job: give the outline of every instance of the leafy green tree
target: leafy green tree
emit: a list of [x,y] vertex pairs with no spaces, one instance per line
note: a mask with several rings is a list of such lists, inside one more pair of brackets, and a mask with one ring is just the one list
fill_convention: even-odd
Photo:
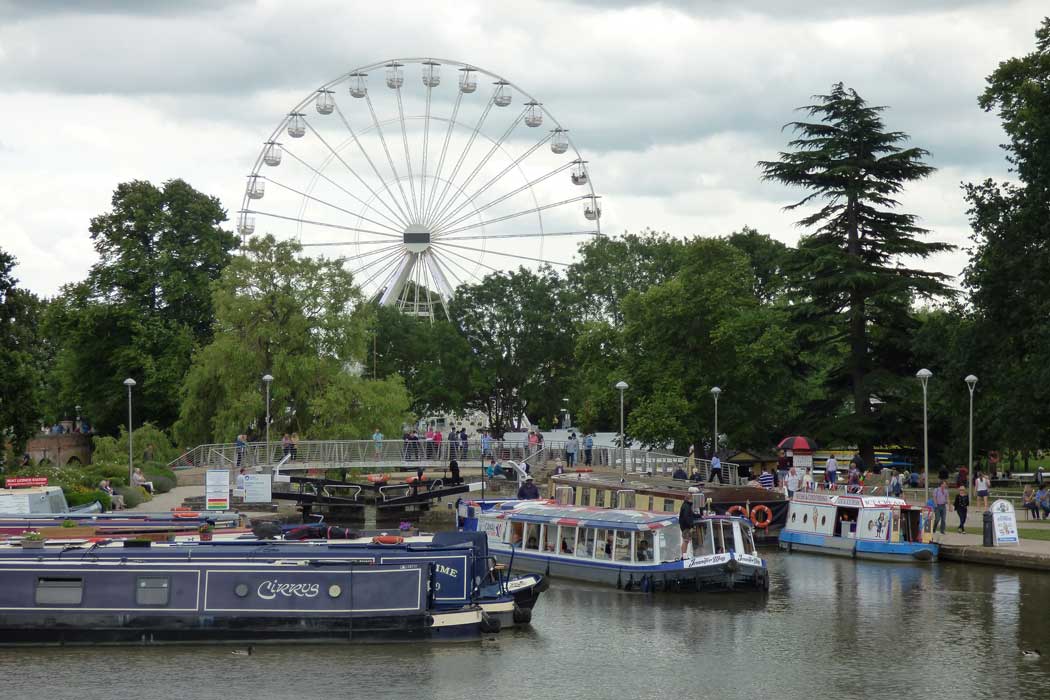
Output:
[[135,401],[137,415],[168,428],[178,414],[178,394],[194,348],[210,341],[213,312],[209,286],[229,260],[237,239],[219,226],[227,218],[218,200],[195,190],[182,180],[170,180],[160,187],[141,180],[119,184],[112,197],[112,210],[91,219],[90,231],[99,259],[84,282],[66,287],[50,307],[45,327],[56,348],[54,402],[59,406],[83,405],[84,415],[102,432],[112,432],[126,420],[126,400],[122,383],[127,376],[136,379]]
[[476,362],[471,383],[474,388],[470,406],[486,413],[491,427],[498,433],[517,425],[520,417],[526,414],[533,423],[557,415],[572,381],[572,361],[576,330],[563,281],[549,268],[545,267],[535,272],[522,268],[515,272],[489,275],[478,284],[461,286],[449,310],[460,333],[468,342]]
[[797,223],[812,231],[803,237],[788,267],[797,287],[795,318],[807,331],[803,338],[835,348],[827,355],[832,364],[826,368],[824,414],[832,403],[848,396],[852,403],[851,412],[836,411],[824,425],[826,439],[857,443],[866,460],[873,462],[873,446],[880,438],[880,428],[869,399],[884,387],[878,376],[908,364],[893,343],[913,326],[909,308],[915,299],[947,296],[946,276],[906,265],[953,248],[948,244],[922,240],[928,231],[917,225],[916,215],[898,212],[897,197],[907,183],[927,177],[934,169],[922,161],[929,154],[921,148],[903,148],[907,134],[886,130],[881,115],[886,108],[868,105],[855,91],[837,83],[828,94],[815,96],[816,103],[801,108],[813,121],[794,121],[787,125],[797,134],[777,161],[760,161],[764,179],[809,190],[790,210],[819,203],[820,207]]
[[566,274],[567,284],[577,306],[576,315],[580,320],[602,320],[616,324],[622,323],[622,302],[631,291],[643,292],[651,286],[667,280],[680,269],[684,243],[668,235],[648,229],[640,234],[627,234],[617,237],[598,237],[583,243],[579,249],[579,260],[571,265]]
[[1047,444],[1050,434],[1050,274],[1050,127],[1050,16],[1036,30],[1036,49],[1031,54],[1003,61],[987,80],[987,87],[978,102],[983,109],[999,114],[1009,142],[1003,145],[1017,181],[1000,183],[990,180],[964,185],[975,245],[964,278],[975,313],[975,336],[984,348],[979,358],[985,366],[977,372],[986,395],[981,412],[990,411],[995,418],[984,439],[1002,442],[991,447],[1020,449],[1026,455]]
[[15,258],[0,248],[0,442],[10,439],[16,452],[20,451],[35,429],[40,411],[39,387],[43,376],[41,362],[42,351],[38,334],[40,302],[33,294],[17,286],[18,281],[13,275]]
[[764,303],[770,303],[778,300],[788,287],[785,266],[789,259],[791,251],[786,245],[746,225],[741,231],[730,234],[726,239],[728,243],[747,255],[750,262],[755,282],[754,295]]
[[275,378],[271,386],[272,433],[297,432],[304,436],[365,438],[376,424],[387,429],[400,422],[408,409],[409,398],[402,382],[397,378],[375,381],[363,379],[366,343],[373,310],[364,303],[341,259],[304,258],[296,242],[278,242],[271,236],[253,238],[241,255],[232,261],[214,286],[215,330],[213,341],[195,354],[183,388],[179,421],[174,426],[179,445],[230,440],[254,426],[257,437],[265,431],[265,394],[261,379],[267,372]]

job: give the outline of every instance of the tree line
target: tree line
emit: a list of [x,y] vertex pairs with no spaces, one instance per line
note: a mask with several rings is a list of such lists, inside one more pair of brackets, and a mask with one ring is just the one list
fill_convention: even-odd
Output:
[[975,444],[1027,458],[1049,442],[1050,334],[1050,17],[1040,24],[1032,53],[1004,61],[990,74],[977,106],[1001,117],[1012,178],[961,184],[973,235],[960,285],[924,267],[925,258],[952,249],[897,203],[906,186],[931,174],[930,154],[888,125],[893,113],[839,83],[800,109],[784,151],[757,165],[762,178],[797,188],[800,240],[794,248],[748,226],[721,236],[681,238],[653,230],[589,240],[571,265],[500,272],[458,289],[445,317],[428,324],[365,300],[340,259],[306,258],[296,244],[259,235],[243,246],[222,226],[227,217],[218,201],[180,180],[119,184],[110,211],[92,219],[89,231],[100,257],[85,279],[45,301],[17,286],[11,256],[0,251],[0,418],[16,448],[43,422],[67,418],[76,404],[101,432],[115,433],[127,416],[123,378],[136,378],[136,415],[156,423],[181,445],[228,440],[250,428],[261,434],[266,413],[262,375],[272,374],[271,430],[319,438],[367,437],[376,426],[390,436],[413,416],[480,411],[498,434],[522,419],[545,428],[555,423],[567,398],[577,426],[587,430],[618,430],[620,397],[613,384],[624,379],[628,434],[650,445],[709,443],[714,419],[710,388],[720,386],[719,425],[732,447],[767,449],[786,434],[804,433],[825,444],[856,445],[869,460],[875,445],[922,445],[922,392],[914,373],[922,366],[933,371],[929,392],[931,453],[940,461],[966,461],[968,391],[962,377],[977,374]]

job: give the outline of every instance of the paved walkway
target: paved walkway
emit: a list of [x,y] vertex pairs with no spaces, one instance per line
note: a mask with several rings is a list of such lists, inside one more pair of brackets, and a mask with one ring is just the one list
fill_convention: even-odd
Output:
[[140,512],[169,512],[174,508],[182,505],[183,500],[189,497],[202,495],[203,491],[203,486],[177,486],[166,493],[155,495],[152,500],[144,502],[133,508],[126,509],[129,511]]

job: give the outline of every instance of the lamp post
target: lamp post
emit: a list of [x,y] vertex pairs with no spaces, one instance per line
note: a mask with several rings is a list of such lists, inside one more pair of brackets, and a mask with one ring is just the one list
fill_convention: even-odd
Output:
[[627,383],[621,380],[614,387],[620,391],[620,431],[621,453],[621,473],[622,471],[621,481],[625,483],[626,475],[626,448],[624,426],[624,392],[630,387]]
[[133,441],[132,418],[132,389],[136,384],[135,380],[131,378],[126,378],[123,383],[127,387],[128,393],[128,431],[129,453],[129,478],[128,485],[132,485],[133,467]]
[[722,390],[719,387],[715,386],[710,391],[714,401],[714,433],[713,450],[712,455],[717,454],[718,442],[718,400]]
[[969,432],[968,461],[967,466],[970,476],[971,497],[975,496],[975,486],[976,472],[973,467],[973,401],[975,386],[978,380],[975,375],[971,374],[964,379],[968,387],[969,393]]
[[272,463],[272,454],[270,446],[270,386],[273,380],[272,375],[266,373],[262,378],[266,388],[266,444],[267,464]]
[[79,404],[75,406],[76,419],[75,417],[76,423],[75,428],[78,433],[80,429],[80,419],[81,407]]
[[924,452],[924,502],[929,502],[929,489],[928,447],[927,395],[927,383],[932,376],[932,372],[926,368],[922,368],[916,373],[916,377],[920,380],[923,392],[923,430]]

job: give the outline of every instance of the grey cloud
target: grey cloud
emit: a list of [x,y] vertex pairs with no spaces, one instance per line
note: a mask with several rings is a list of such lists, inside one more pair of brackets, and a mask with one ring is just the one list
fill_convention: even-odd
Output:
[[818,0],[805,2],[778,0],[749,0],[745,2],[728,2],[724,0],[655,0],[651,1],[627,0],[570,0],[573,4],[590,7],[626,9],[653,6],[665,7],[696,16],[724,16],[761,15],[789,21],[805,21],[817,19],[834,19],[870,16],[927,14],[981,6],[992,7],[1010,4],[1015,4],[1020,0],[882,0],[875,2],[860,0],[829,2]]

